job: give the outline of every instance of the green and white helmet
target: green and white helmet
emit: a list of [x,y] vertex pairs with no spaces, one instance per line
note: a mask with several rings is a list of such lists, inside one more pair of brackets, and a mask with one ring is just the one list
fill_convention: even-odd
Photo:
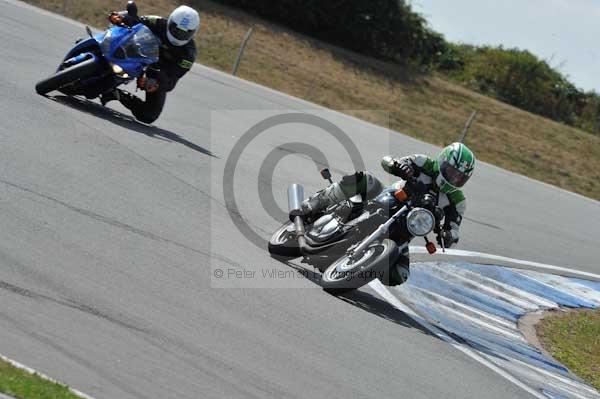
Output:
[[442,193],[449,194],[463,187],[469,179],[473,173],[475,165],[475,157],[473,153],[466,145],[457,142],[450,145],[442,150],[438,157],[437,161],[439,173],[436,179],[436,183]]

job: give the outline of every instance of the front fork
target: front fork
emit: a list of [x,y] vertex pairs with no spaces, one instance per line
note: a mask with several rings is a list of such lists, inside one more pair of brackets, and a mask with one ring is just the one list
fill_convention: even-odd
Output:
[[386,222],[381,225],[370,235],[365,239],[357,246],[349,251],[348,256],[351,260],[357,255],[359,256],[374,242],[378,240],[386,234],[393,223],[407,210],[408,210],[408,206],[404,206],[387,220]]

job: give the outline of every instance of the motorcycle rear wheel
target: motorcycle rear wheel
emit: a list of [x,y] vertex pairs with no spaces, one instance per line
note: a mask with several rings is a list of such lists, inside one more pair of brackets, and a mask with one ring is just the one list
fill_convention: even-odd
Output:
[[61,88],[61,87],[78,80],[92,76],[98,72],[100,67],[95,59],[89,59],[71,67],[58,72],[48,78],[37,83],[35,88],[37,93],[41,95],[45,95],[50,92]]
[[324,290],[335,295],[341,294],[355,290],[377,278],[384,279],[389,272],[390,266],[395,264],[399,256],[396,243],[388,238],[381,241],[373,243],[361,256],[359,259],[351,260],[347,254],[337,260],[324,271],[322,276],[321,285]]
[[269,241],[268,248],[269,253],[274,256],[290,258],[296,258],[301,256],[300,249],[295,235],[289,231],[294,224],[290,221],[279,228],[272,236]]

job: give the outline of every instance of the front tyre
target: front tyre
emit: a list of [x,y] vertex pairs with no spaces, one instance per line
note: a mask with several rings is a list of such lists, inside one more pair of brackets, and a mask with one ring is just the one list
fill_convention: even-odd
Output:
[[100,67],[95,59],[90,59],[84,61],[69,68],[60,71],[48,78],[37,83],[35,88],[37,93],[41,95],[45,95],[53,90],[57,90],[66,85],[88,77],[94,76],[99,71]]
[[290,221],[278,229],[272,236],[269,241],[268,248],[269,253],[274,256],[292,258],[300,257],[301,255],[300,249],[296,238],[294,224]]
[[391,265],[396,263],[398,256],[397,244],[393,240],[385,239],[374,243],[358,258],[352,260],[347,254],[340,258],[331,265],[323,272],[321,286],[328,292],[336,295],[355,290],[377,278],[385,279]]

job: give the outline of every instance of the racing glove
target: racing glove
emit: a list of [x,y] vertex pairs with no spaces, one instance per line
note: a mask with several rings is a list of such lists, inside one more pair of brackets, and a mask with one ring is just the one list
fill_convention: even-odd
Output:
[[112,10],[108,16],[108,20],[111,24],[119,26],[127,26],[131,27],[140,21],[138,17],[133,17],[126,11],[116,11]]
[[412,166],[407,163],[403,162],[398,162],[397,165],[397,175],[401,178],[405,180],[407,180],[415,176],[415,171]]
[[112,24],[115,25],[119,25],[123,23],[123,16],[118,13],[120,12],[115,11],[111,11],[108,17],[108,21]]
[[112,24],[117,26],[121,26],[125,25],[130,26],[132,22],[131,18],[129,16],[126,12],[111,11],[108,17],[108,21]]

